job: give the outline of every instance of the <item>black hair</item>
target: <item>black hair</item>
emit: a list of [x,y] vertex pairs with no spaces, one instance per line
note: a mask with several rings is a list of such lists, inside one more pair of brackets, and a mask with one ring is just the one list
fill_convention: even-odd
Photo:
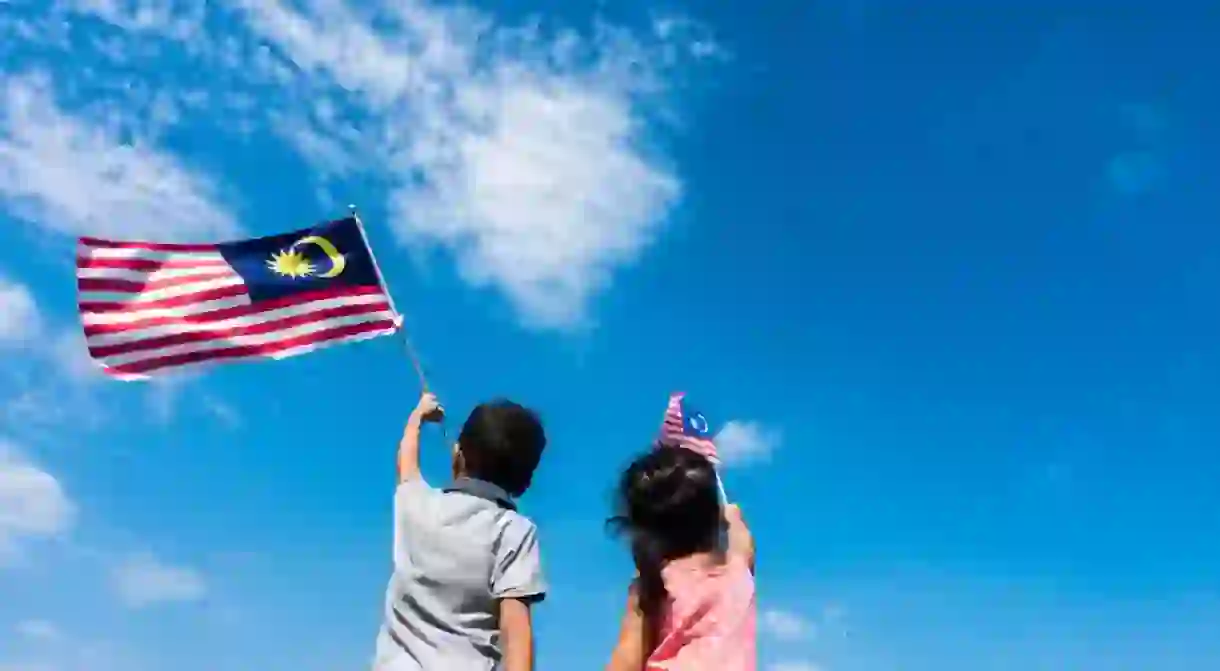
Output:
[[528,489],[546,444],[546,437],[540,420],[536,413],[512,401],[499,399],[476,406],[463,424],[458,440],[466,476],[495,484],[514,497],[521,496]]
[[646,652],[650,652],[656,647],[667,594],[662,578],[662,570],[666,562],[699,553],[716,551],[723,517],[713,465],[706,457],[684,448],[659,445],[632,462],[622,474],[617,491],[616,513],[608,522],[612,530],[627,537],[639,576],[637,584],[640,608],[644,616]]

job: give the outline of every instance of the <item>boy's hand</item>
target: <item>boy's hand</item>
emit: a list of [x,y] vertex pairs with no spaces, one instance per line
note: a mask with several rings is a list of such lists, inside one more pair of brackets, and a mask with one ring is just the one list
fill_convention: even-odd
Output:
[[429,392],[425,392],[421,396],[419,401],[412,415],[423,422],[438,422],[442,420],[444,416],[444,410],[435,395]]
[[398,472],[400,484],[412,480],[422,479],[419,464],[419,445],[422,423],[442,421],[445,412],[434,394],[426,392],[421,395],[419,402],[407,421],[399,444],[398,457]]

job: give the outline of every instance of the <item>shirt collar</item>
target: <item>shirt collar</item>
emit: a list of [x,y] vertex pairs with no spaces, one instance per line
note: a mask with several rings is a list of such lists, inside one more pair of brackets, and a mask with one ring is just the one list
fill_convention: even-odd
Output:
[[496,503],[510,510],[516,510],[516,505],[511,496],[502,488],[492,483],[482,480],[464,477],[455,479],[451,484],[444,488],[444,492],[460,492]]

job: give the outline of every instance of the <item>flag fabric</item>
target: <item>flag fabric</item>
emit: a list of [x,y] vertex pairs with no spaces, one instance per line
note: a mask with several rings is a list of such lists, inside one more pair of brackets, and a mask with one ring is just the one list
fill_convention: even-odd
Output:
[[714,464],[718,464],[719,460],[708,422],[702,413],[690,406],[682,392],[671,394],[662,425],[660,441],[664,445],[684,447],[705,456]]
[[325,346],[391,334],[396,330],[397,317],[357,219],[350,217],[290,233],[216,244],[176,244],[80,238],[77,259],[78,304],[89,354],[111,376],[122,379],[139,379],[197,364],[263,358],[277,359],[303,354]]

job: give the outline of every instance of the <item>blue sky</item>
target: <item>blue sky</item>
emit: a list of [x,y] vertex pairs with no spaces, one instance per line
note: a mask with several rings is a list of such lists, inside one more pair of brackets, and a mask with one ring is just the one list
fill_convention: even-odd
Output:
[[[73,314],[73,235],[204,241],[293,230],[359,204],[390,283],[443,402],[457,416],[485,397],[508,394],[542,410],[553,442],[524,508],[541,524],[553,593],[537,613],[541,669],[598,669],[611,647],[629,568],[624,552],[601,529],[617,469],[654,436],[668,391],[685,388],[722,425],[728,490],[745,508],[759,544],[763,668],[769,671],[1202,670],[1220,656],[1220,414],[1219,98],[1220,20],[1199,2],[997,3],[966,9],[877,0],[785,4],[577,2],[299,4],[233,0],[201,12],[168,0],[14,2],[0,11],[0,668],[5,671],[322,670],[360,668],[370,657],[388,570],[394,442],[419,389],[397,343],[386,338],[283,362],[229,366],[149,385],[101,381],[84,358]],[[446,447],[431,434],[423,458],[434,480],[444,475]]]

